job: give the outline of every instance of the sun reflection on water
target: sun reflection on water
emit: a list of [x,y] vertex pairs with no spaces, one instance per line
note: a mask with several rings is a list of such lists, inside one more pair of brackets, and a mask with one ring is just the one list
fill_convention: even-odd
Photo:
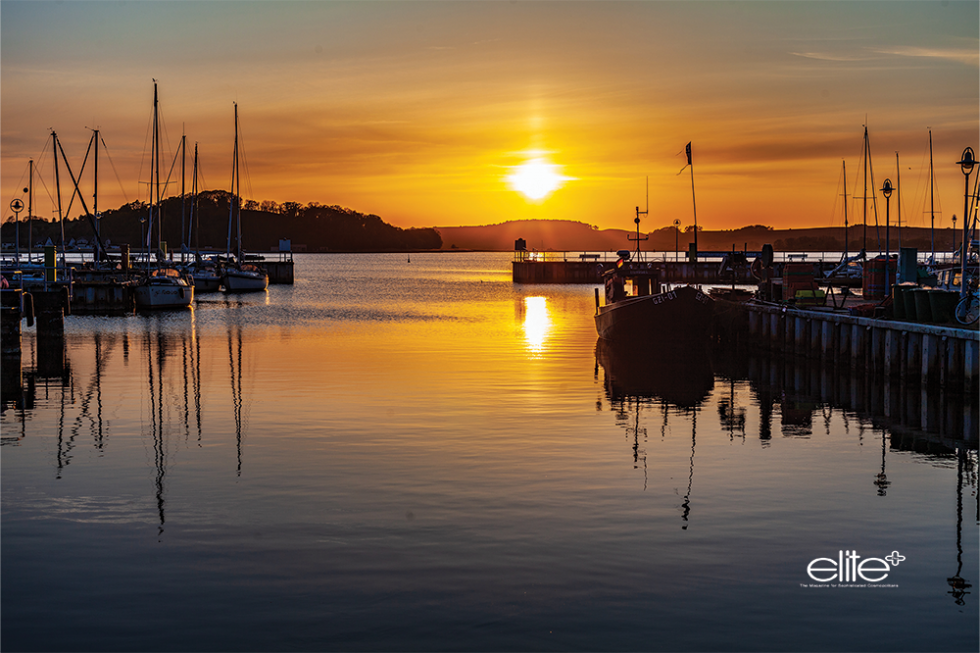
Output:
[[540,357],[544,350],[544,344],[548,337],[553,323],[548,309],[546,296],[524,297],[524,314],[523,329],[528,350],[532,357]]

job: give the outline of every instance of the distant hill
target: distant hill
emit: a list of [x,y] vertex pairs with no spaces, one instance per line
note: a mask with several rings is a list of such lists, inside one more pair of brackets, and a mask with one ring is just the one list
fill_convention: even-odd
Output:
[[[279,205],[260,206],[254,202],[245,202],[241,215],[244,249],[253,252],[275,251],[280,239],[291,239],[293,251],[322,252],[369,252],[438,250],[442,244],[437,232],[432,229],[403,229],[386,223],[377,215],[364,214],[340,206],[325,206],[314,203],[303,206],[289,201]],[[228,226],[231,195],[225,191],[207,191],[199,194],[194,229],[196,233],[190,239],[190,245],[224,251],[228,242]],[[149,207],[143,202],[134,202],[102,213],[100,229],[103,238],[114,244],[129,244],[134,250],[139,249]],[[180,223],[189,221],[190,201],[183,207],[178,197],[162,200],[163,228],[162,240],[168,243],[170,251],[178,251],[185,234]],[[65,241],[76,239],[94,240],[90,218],[86,216],[65,220]],[[31,227],[33,242],[42,243],[49,238],[55,243],[61,243],[61,224],[51,221],[35,220]],[[13,243],[15,223],[9,222],[2,226],[3,242]],[[27,230],[21,227],[22,247],[27,247]],[[232,250],[238,249],[233,239]]]
[[[513,251],[516,239],[524,238],[528,250],[549,251],[616,251],[622,249],[633,249],[636,245],[627,238],[636,233],[618,229],[601,229],[581,222],[554,220],[533,220],[529,221],[511,221],[493,225],[470,227],[436,227],[442,238],[442,249],[455,249],[497,251]],[[777,251],[840,251],[844,249],[844,237],[842,228],[819,228],[775,230],[761,224],[736,229],[698,232],[698,246],[701,251],[729,251],[734,247],[739,250],[759,251],[764,243],[772,244]],[[673,251],[676,245],[680,251],[687,251],[689,242],[693,242],[693,232],[678,232],[672,226],[641,234],[649,238],[640,245],[643,250]],[[931,250],[931,236],[929,228],[903,227],[901,246],[915,247],[922,251]],[[863,224],[848,229],[848,250],[853,252],[860,249],[864,231]],[[951,249],[953,230],[936,230],[936,247],[940,250]],[[878,238],[873,227],[868,227],[868,249],[877,252]],[[898,230],[893,226],[890,231],[892,252],[898,252]],[[886,231],[882,226],[879,233],[883,239]]]

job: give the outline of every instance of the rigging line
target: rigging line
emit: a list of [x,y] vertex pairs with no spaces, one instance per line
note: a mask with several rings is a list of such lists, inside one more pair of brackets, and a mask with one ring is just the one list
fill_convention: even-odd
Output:
[[[167,177],[163,185],[163,193],[165,197],[176,166],[180,152],[181,146],[178,146],[177,150],[174,155],[170,169],[169,169]],[[176,181],[173,182],[176,184]]]
[[100,139],[104,148],[105,155],[109,160],[111,169],[112,168],[124,200],[127,204],[129,203],[127,195],[119,174],[111,157],[106,143],[100,135]]
[[[88,159],[92,149],[92,145],[95,140],[94,133],[90,140],[78,174],[78,180],[81,181]],[[68,207],[65,212],[65,216],[70,216],[70,211],[75,197],[77,194],[81,198],[81,192],[76,183],[76,188],[69,200]],[[62,153],[64,157],[64,153],[62,149]]]
[[254,192],[251,183],[244,143],[244,137],[241,126],[240,121],[239,122],[238,130],[239,134],[239,153],[242,164],[243,164],[246,181],[246,186],[249,197],[254,197]]
[[907,226],[913,226],[912,216],[917,215],[916,225],[921,226],[926,226],[924,217],[927,212],[926,207],[928,200],[928,192],[924,192],[921,197],[921,204],[915,200],[919,197],[920,190],[924,187],[928,171],[927,162],[928,150],[924,149],[920,160],[919,171],[911,205],[914,207],[921,205],[923,209],[921,213],[911,212],[907,221]]

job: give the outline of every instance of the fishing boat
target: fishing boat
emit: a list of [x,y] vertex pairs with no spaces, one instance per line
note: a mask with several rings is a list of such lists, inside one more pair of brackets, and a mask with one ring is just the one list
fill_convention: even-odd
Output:
[[599,337],[605,340],[633,343],[638,346],[673,346],[679,343],[699,343],[706,339],[713,309],[714,301],[697,287],[687,285],[666,289],[660,287],[658,272],[651,263],[630,262],[628,258],[620,258],[614,267],[605,273],[606,301],[604,306],[599,305],[599,294],[597,288],[595,322]]
[[241,208],[239,162],[239,124],[237,106],[236,102],[235,107],[235,134],[232,181],[232,200],[230,204],[227,249],[226,253],[227,259],[231,261],[231,241],[233,225],[236,229],[237,257],[234,262],[223,267],[222,284],[226,292],[248,292],[265,291],[268,286],[269,279],[266,271],[253,264],[245,263],[243,257],[241,218]]

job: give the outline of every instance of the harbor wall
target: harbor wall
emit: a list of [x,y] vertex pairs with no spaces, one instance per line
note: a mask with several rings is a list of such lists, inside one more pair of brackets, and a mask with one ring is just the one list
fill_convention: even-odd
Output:
[[744,342],[750,347],[808,360],[815,360],[839,369],[860,370],[878,379],[896,380],[901,383],[975,394],[980,388],[980,330],[870,318],[770,305],[716,300],[713,334],[721,342]]
[[[512,261],[512,278],[514,283],[535,284],[601,284],[603,273],[615,265],[615,259],[610,260],[586,259],[576,260],[579,256],[570,254],[568,259],[558,258],[549,259],[519,258]],[[754,284],[759,281],[753,275],[749,266],[739,266],[734,270],[724,267],[720,260],[695,262],[680,260],[676,261],[651,261],[644,264],[658,270],[661,281],[674,283],[717,284]],[[815,278],[836,267],[836,262],[812,261]],[[780,276],[782,263],[776,263],[773,275]]]

